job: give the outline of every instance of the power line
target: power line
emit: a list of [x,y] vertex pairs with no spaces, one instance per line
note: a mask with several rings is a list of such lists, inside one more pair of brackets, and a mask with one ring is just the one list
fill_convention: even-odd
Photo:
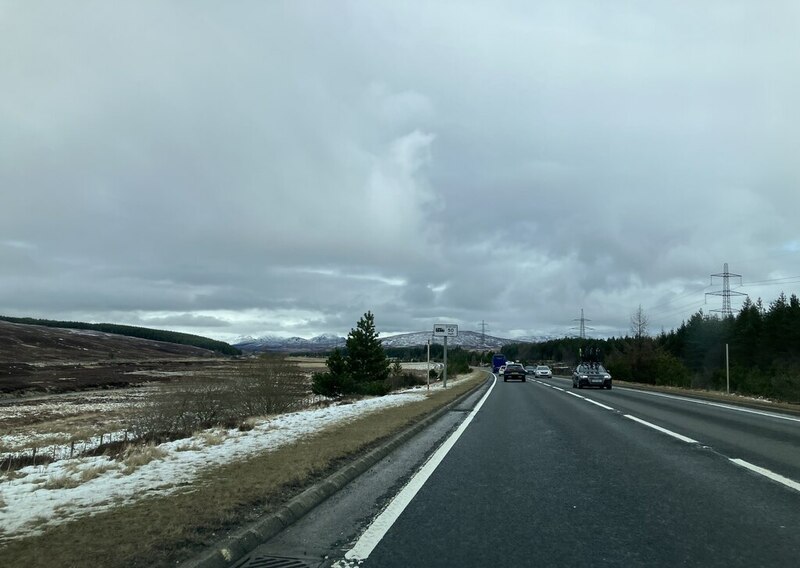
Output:
[[709,284],[704,286],[696,287],[667,301],[652,307],[647,307],[645,311],[652,312],[656,312],[673,309],[672,304],[678,300],[694,295],[711,287]]
[[[790,276],[778,278],[759,281],[752,281],[743,283],[742,286],[757,285],[775,285],[795,283],[795,281],[800,281],[800,276]],[[788,280],[791,282],[784,282]]]

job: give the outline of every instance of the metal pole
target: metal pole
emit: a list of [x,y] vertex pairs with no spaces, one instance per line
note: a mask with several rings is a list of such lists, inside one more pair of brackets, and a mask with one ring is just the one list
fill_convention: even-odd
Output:
[[730,394],[730,387],[729,366],[729,347],[727,343],[726,344],[726,374],[727,394]]
[[426,375],[427,383],[427,388],[429,391],[430,385],[430,339],[428,339],[427,342],[427,371]]
[[443,384],[443,388],[447,388],[447,337],[445,334],[444,339],[444,365]]

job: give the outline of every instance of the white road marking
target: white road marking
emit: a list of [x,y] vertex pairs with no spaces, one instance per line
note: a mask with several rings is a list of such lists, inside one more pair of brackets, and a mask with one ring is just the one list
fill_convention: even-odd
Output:
[[[367,559],[372,552],[435,470],[469,425],[489,396],[497,382],[496,376],[494,381],[486,393],[467,417],[454,432],[437,450],[431,457],[364,532],[352,548],[345,555],[345,560],[360,561]],[[336,566],[349,566],[338,562]]]
[[550,388],[554,388],[556,390],[563,392],[565,392],[565,390],[561,388],[553,386]]
[[588,402],[591,403],[608,410],[615,410],[615,409],[611,407],[591,399],[586,397],[582,397]]
[[634,416],[630,415],[624,415],[624,417],[644,425],[668,435],[687,443],[700,443],[695,440],[682,435],[651,423],[640,419]]
[[735,464],[757,473],[797,491],[800,491],[800,483],[797,482],[766,469],[755,465],[740,459],[729,458],[729,460]]
[[583,396],[570,391],[566,391],[563,389],[558,389],[567,394],[578,398],[608,410],[614,411],[615,409],[611,407]]
[[622,390],[671,399],[698,404],[715,407],[747,413],[765,416],[774,418],[796,422],[800,422],[800,418],[785,415],[772,412],[756,410],[727,404],[695,399],[683,396],[672,395],[622,387],[616,387]]
[[[700,404],[782,419],[792,421],[800,422],[800,419],[784,415],[749,409],[723,404],[652,392],[623,388],[625,390]],[[728,458],[730,462],[766,477],[800,493],[800,483],[769,470],[737,458]],[[668,435],[687,443],[699,444],[698,441],[630,415],[624,415],[624,417]],[[569,391],[564,391],[568,394],[610,410],[614,409],[588,398]]]

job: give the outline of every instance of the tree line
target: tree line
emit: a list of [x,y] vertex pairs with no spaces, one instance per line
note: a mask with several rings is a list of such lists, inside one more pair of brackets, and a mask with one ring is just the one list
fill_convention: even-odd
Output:
[[571,366],[577,362],[579,350],[592,346],[601,351],[605,365],[615,378],[653,384],[708,389],[724,389],[726,385],[725,350],[728,344],[729,353],[731,390],[741,394],[770,397],[791,402],[800,402],[800,301],[794,293],[789,298],[783,293],[765,308],[760,298],[754,302],[747,298],[737,315],[724,317],[698,311],[676,329],[653,336],[647,334],[647,319],[641,308],[631,317],[631,335],[601,339],[563,338],[535,344],[508,344],[501,351],[510,359],[517,360],[562,362]]
[[135,326],[105,323],[92,323],[52,320],[32,318],[24,318],[0,316],[0,320],[22,324],[60,328],[90,330],[170,343],[197,347],[217,352],[221,354],[232,356],[241,354],[240,350],[224,342],[196,335]]

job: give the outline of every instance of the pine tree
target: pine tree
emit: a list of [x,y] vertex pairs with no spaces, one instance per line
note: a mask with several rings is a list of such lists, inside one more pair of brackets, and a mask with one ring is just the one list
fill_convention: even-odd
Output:
[[347,363],[339,348],[335,348],[331,355],[326,359],[326,364],[331,375],[342,377],[346,375],[347,371]]
[[351,330],[346,341],[347,356],[346,361],[348,373],[356,383],[383,381],[389,377],[389,364],[375,328],[373,315],[369,310],[358,322],[356,328]]

